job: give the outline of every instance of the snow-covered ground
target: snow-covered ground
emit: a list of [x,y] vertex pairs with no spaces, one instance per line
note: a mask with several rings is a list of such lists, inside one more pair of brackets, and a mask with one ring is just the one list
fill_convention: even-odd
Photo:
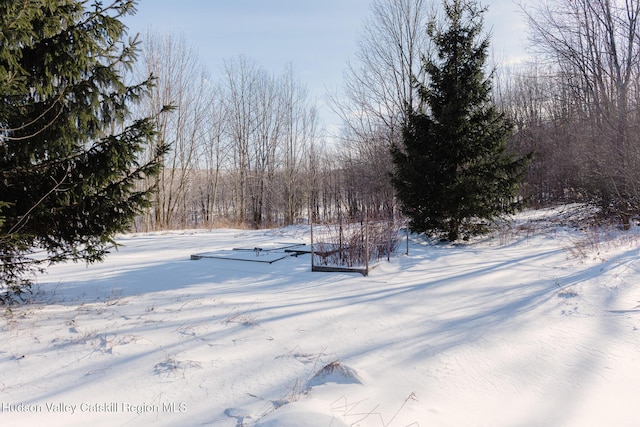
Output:
[[299,227],[267,231],[222,230],[128,235],[118,239],[122,247],[101,265],[57,265],[38,279],[33,303],[0,310],[0,426],[299,426],[639,426],[637,403],[640,396],[640,286],[639,233],[634,229],[598,243],[594,232],[565,227],[558,221],[563,209],[520,213],[510,231],[460,245],[435,245],[417,237],[411,240],[409,255],[384,262],[367,277],[352,273],[310,273],[309,254],[268,264],[219,259],[190,260],[191,254],[278,242],[308,242],[308,229]]

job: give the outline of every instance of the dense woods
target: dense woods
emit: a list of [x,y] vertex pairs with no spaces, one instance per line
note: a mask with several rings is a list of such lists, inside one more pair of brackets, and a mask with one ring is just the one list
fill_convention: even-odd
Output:
[[639,21],[640,5],[638,1],[585,0],[565,1],[543,3],[528,14],[532,39],[539,48],[540,67],[521,70],[511,78],[505,103],[520,131],[514,136],[514,146],[533,148],[538,156],[529,176],[526,194],[540,204],[563,200],[580,200],[596,202],[625,221],[637,212],[639,199],[638,176],[639,119],[640,37]]
[[[154,209],[137,221],[137,229],[239,225],[254,227],[291,224],[300,221],[335,219],[337,215],[357,216],[365,214],[390,215],[399,209],[389,177],[392,169],[389,147],[400,139],[406,105],[418,105],[417,84],[428,84],[420,58],[433,56],[433,44],[428,35],[428,22],[441,13],[439,3],[422,0],[374,0],[355,57],[346,67],[343,93],[333,95],[333,108],[343,119],[341,134],[327,136],[305,84],[296,77],[295,66],[283,64],[282,74],[271,75],[247,57],[230,58],[214,78],[185,40],[173,36],[149,34],[143,48],[143,74],[151,72],[159,78],[148,106],[149,111],[171,102],[177,109],[160,123],[161,136],[174,148],[165,159],[165,168],[157,183],[159,190]],[[528,18],[533,60],[529,63],[488,67],[485,72],[497,75],[493,97],[515,126],[507,144],[512,154],[535,154],[519,198],[535,205],[574,201],[593,202],[626,222],[638,208],[639,133],[640,67],[638,18],[640,2],[600,0],[542,2],[521,11]]]
[[357,216],[367,212],[378,215],[383,211],[392,212],[393,195],[383,168],[371,171],[371,163],[387,157],[386,148],[373,148],[374,137],[364,142],[354,138],[355,145],[329,146],[320,126],[318,110],[305,85],[297,78],[292,64],[285,65],[281,74],[270,74],[244,55],[228,59],[217,79],[213,79],[185,40],[179,37],[149,33],[145,40],[139,73],[157,76],[155,84],[139,113],[145,116],[162,105],[173,104],[173,111],[158,121],[159,143],[171,145],[172,150],[165,156],[162,174],[140,185],[158,187],[154,207],[136,221],[137,230],[218,226],[225,225],[259,227],[293,224],[299,222],[334,220],[338,215]]

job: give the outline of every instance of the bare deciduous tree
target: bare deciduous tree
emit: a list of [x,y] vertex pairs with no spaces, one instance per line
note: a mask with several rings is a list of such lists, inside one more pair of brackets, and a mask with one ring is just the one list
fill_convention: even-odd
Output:
[[234,181],[234,215],[236,224],[243,224],[246,219],[247,188],[252,159],[250,151],[250,145],[256,131],[257,88],[260,75],[260,71],[257,66],[244,57],[240,57],[236,60],[228,61],[225,65],[223,84],[224,96],[228,113],[228,123],[227,130],[232,148],[233,167],[232,172],[236,177]]
[[427,31],[427,24],[434,11],[430,0],[373,0],[371,7],[371,15],[364,24],[354,61],[348,64],[345,74],[343,97],[333,102],[334,108],[342,119],[341,150],[342,166],[348,208],[352,215],[362,210],[377,211],[394,208],[394,192],[389,180],[392,164],[389,150],[391,145],[400,141],[402,124],[407,107],[418,102],[416,81],[423,82],[424,74],[421,66],[423,56],[428,55],[430,43]]
[[427,24],[434,9],[428,0],[373,0],[371,7],[371,15],[364,25],[357,49],[355,62],[349,63],[345,75],[345,97],[347,102],[336,102],[337,109],[351,133],[358,135],[376,132],[383,128],[389,130],[393,136],[401,127],[406,106],[415,104],[418,100],[414,79],[423,82],[424,75],[421,67],[423,56],[428,54],[430,43],[427,31]]
[[293,67],[289,65],[280,80],[279,88],[283,124],[283,143],[280,149],[283,163],[283,184],[282,195],[284,215],[284,223],[293,224],[296,216],[306,205],[303,195],[309,192],[309,187],[301,177],[307,173],[315,166],[309,163],[317,137],[317,129],[318,115],[316,107],[310,102],[308,90],[305,85],[297,81],[293,71]]
[[200,167],[204,169],[201,174],[201,178],[198,183],[199,189],[197,196],[203,222],[208,226],[212,226],[218,217],[224,214],[224,210],[219,208],[219,190],[221,186],[223,171],[229,156],[230,146],[224,136],[227,124],[227,113],[219,87],[209,83],[211,87],[211,98],[207,106],[207,118],[204,125],[204,136],[200,150]]
[[159,35],[149,32],[146,37],[142,59],[145,73],[157,77],[147,102],[150,111],[157,111],[158,106],[171,105],[175,108],[173,113],[164,115],[159,122],[158,135],[159,142],[169,144],[171,151],[165,157],[163,170],[156,180],[157,192],[152,222],[156,228],[187,226],[189,209],[189,193],[193,184],[193,171],[198,165],[198,145],[204,136],[202,131],[208,118],[206,107],[208,100],[207,74],[195,51],[189,47],[183,37],[176,37],[172,35]]
[[584,166],[590,169],[591,173],[584,172],[584,176],[590,175],[586,190],[607,204],[631,204],[637,207],[640,193],[637,187],[639,159],[638,148],[640,141],[638,133],[638,80],[640,76],[640,0],[561,0],[543,2],[533,11],[528,13],[533,42],[555,66],[557,77],[565,89],[563,93],[569,96],[573,123],[589,133],[584,134],[583,149],[589,156]]

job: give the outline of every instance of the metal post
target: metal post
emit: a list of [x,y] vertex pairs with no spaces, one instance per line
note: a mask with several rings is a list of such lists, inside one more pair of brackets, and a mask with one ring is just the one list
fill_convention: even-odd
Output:
[[409,229],[408,222],[406,222],[406,251],[405,255],[409,255]]
[[390,262],[391,242],[392,238],[393,238],[392,234],[395,229],[395,222],[393,218],[391,218],[388,224],[387,246],[387,261]]
[[313,219],[311,222],[311,231],[310,229],[311,235],[311,269],[313,272],[314,268],[314,243],[313,224]]
[[365,224],[365,270],[368,276],[369,264],[369,234],[368,229],[369,231],[368,224],[368,219],[367,217]]

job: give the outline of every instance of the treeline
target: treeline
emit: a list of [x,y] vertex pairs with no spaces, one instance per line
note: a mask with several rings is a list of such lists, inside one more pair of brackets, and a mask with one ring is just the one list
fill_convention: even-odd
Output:
[[141,116],[150,115],[170,104],[172,112],[158,116],[158,144],[168,144],[172,150],[164,157],[164,168],[158,177],[140,184],[145,187],[156,186],[157,192],[153,208],[134,222],[136,230],[226,226],[265,227],[292,224],[303,221],[331,221],[339,215],[356,216],[366,211],[378,216],[392,208],[368,193],[368,183],[362,181],[365,165],[359,165],[344,147],[328,147],[320,127],[318,110],[305,85],[297,78],[291,65],[285,67],[281,74],[275,76],[244,56],[226,60],[222,74],[216,80],[212,79],[194,51],[182,37],[149,33],[144,41],[138,71],[141,76],[155,75],[155,85],[142,103]]
[[212,80],[194,52],[182,38],[148,34],[144,44],[139,70],[141,75],[153,74],[157,83],[143,104],[142,115],[147,115],[165,105],[172,105],[173,111],[158,118],[158,143],[169,143],[173,150],[165,156],[163,172],[151,182],[144,184],[157,186],[156,200],[152,209],[137,221],[137,227],[147,229],[187,227],[207,227],[222,224],[265,226],[282,223],[292,223],[307,204],[307,195],[319,174],[316,169],[318,152],[318,115],[305,87],[297,80],[290,66],[280,75],[271,75],[243,56],[226,62],[223,74],[218,80]]
[[561,201],[584,201],[599,204],[607,214],[618,215],[626,224],[630,216],[636,215],[640,206],[640,53],[640,1],[582,0],[563,0],[540,5],[528,14],[531,36],[539,51],[537,56],[538,64],[514,70],[502,89],[502,103],[516,124],[518,130],[513,139],[514,149],[535,152],[536,158],[529,172],[523,194],[539,205]]
[[[426,83],[421,58],[431,55],[432,44],[427,35],[427,23],[438,15],[439,3],[425,0],[374,0],[353,62],[347,65],[343,92],[335,96],[333,107],[344,119],[338,143],[326,144],[316,105],[290,66],[275,76],[243,56],[227,61],[220,76],[213,80],[184,41],[171,36],[149,35],[144,45],[139,75],[153,74],[158,78],[144,113],[148,114],[170,103],[176,110],[160,118],[160,141],[173,147],[164,160],[165,168],[154,184],[159,188],[154,208],[136,222],[139,229],[236,225],[259,227],[335,219],[338,214],[356,217],[365,213],[383,217],[398,211],[389,178],[392,168],[389,147],[401,141],[405,107],[419,102],[416,82]],[[640,1],[582,0],[540,1],[534,9],[522,10],[529,20],[529,35],[536,50],[531,64],[497,68],[493,87],[496,101],[516,125],[508,146],[519,155],[533,152],[535,157],[522,188],[521,197],[537,205],[576,201],[596,203],[626,222],[640,207],[640,26]]]

